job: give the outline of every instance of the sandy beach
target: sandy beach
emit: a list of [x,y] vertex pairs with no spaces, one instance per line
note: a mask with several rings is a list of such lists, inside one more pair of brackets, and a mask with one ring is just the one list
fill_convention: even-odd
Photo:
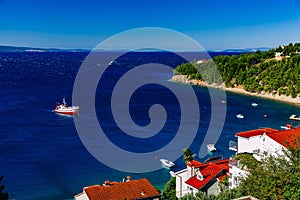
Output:
[[241,87],[227,88],[224,84],[220,85],[210,85],[203,81],[193,79],[189,79],[187,75],[174,75],[171,80],[171,81],[195,85],[206,87],[212,87],[217,88],[230,92],[236,93],[253,96],[270,99],[273,100],[280,101],[293,104],[300,105],[299,95],[295,98],[293,98],[290,96],[274,94],[264,92],[258,93],[252,93],[245,90],[240,86]]

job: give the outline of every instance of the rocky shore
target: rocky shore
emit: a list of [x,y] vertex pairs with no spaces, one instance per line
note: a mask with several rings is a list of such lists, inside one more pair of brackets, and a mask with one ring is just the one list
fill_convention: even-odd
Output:
[[224,86],[226,85],[210,85],[203,81],[193,79],[189,79],[187,75],[174,75],[171,80],[171,81],[195,85],[206,87],[212,87],[217,88],[230,92],[236,93],[253,96],[270,99],[273,100],[280,101],[288,103],[296,104],[300,106],[300,100],[298,95],[296,98],[292,98],[291,96],[281,95],[268,93],[264,92],[258,93],[252,93],[247,91],[242,88],[244,87],[239,87],[229,88]]

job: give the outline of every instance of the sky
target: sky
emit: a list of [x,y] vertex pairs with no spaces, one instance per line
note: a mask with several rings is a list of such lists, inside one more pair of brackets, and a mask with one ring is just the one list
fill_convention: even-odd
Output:
[[118,33],[132,29],[146,27],[157,27],[171,29],[183,33],[197,41],[206,49],[215,50],[245,48],[270,47],[276,47],[282,44],[300,42],[300,0],[242,0],[189,0],[185,1],[181,0],[0,0],[0,45],[24,46],[50,48],[83,48],[92,49],[102,41]]

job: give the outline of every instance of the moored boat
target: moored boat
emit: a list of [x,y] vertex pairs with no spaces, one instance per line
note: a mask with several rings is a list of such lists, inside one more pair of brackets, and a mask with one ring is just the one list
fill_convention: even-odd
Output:
[[63,98],[63,103],[59,104],[61,103],[57,103],[55,108],[54,111],[55,113],[64,114],[70,115],[74,115],[79,113],[79,106],[68,106],[66,103],[65,98]]
[[252,105],[254,107],[258,106],[258,104],[254,102],[250,105]]
[[207,147],[210,152],[215,152],[216,150],[215,146],[213,145],[215,144],[208,144]]
[[161,162],[163,166],[170,168],[176,165],[172,162],[166,159],[160,159],[160,163]]
[[292,125],[291,124],[287,124],[284,126],[279,126],[283,129],[288,130],[292,129]]
[[236,117],[240,119],[243,119],[245,117],[241,114],[237,114]]
[[298,120],[299,122],[300,118],[299,115],[297,118],[297,116],[293,114],[294,115],[292,115],[288,118],[291,120]]

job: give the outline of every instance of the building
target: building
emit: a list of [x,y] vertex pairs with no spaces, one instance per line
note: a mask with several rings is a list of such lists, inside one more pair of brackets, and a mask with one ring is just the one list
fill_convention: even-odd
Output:
[[275,57],[277,58],[282,56],[282,52],[275,52]]
[[141,179],[135,180],[126,179],[128,180],[125,182],[114,182],[106,181],[102,186],[98,185],[89,186],[84,188],[82,193],[78,194],[74,196],[75,200],[125,200],[123,199],[130,200],[160,200],[160,194],[145,177]]
[[[283,151],[287,150],[288,146],[296,147],[294,143],[293,143],[296,138],[300,138],[300,127],[296,128],[291,128],[287,130],[278,130],[270,128],[266,128],[236,133],[237,141],[237,154],[243,153],[247,153],[252,154],[254,158],[260,161],[264,158],[271,156],[277,157],[278,156],[283,155]],[[241,168],[237,160],[230,160],[229,169],[229,188],[233,188],[239,185],[239,181],[241,177],[246,177],[248,173],[247,170]]]
[[200,59],[202,60],[199,60],[195,63],[198,64],[204,63],[208,62],[204,59]]
[[189,193],[196,194],[199,190],[207,194],[217,194],[220,192],[219,183],[222,179],[226,177],[229,170],[229,158],[224,160],[220,160],[212,162],[203,163],[193,160],[187,163],[187,168],[174,173],[176,180],[176,197],[179,198]]
[[270,155],[274,156],[283,155],[283,150],[288,148],[288,142],[293,148],[293,141],[298,137],[300,137],[300,127],[296,128],[292,128],[288,130],[279,130],[268,128],[253,130],[242,132],[236,134],[237,140],[237,153],[252,153],[254,157],[258,160],[260,160],[265,157]]

